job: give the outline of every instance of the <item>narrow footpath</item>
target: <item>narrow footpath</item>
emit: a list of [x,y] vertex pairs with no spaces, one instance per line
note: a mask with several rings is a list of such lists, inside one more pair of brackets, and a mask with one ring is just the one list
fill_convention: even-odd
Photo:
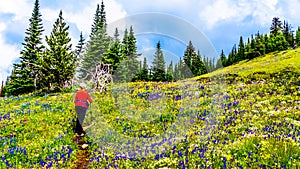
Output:
[[76,136],[72,140],[76,142],[78,146],[78,150],[79,150],[77,154],[77,158],[76,158],[77,160],[75,162],[76,164],[74,168],[72,169],[86,169],[88,167],[89,161],[89,152],[88,150],[89,146],[85,148],[82,147],[83,144],[86,144],[85,140],[84,142],[84,137]]

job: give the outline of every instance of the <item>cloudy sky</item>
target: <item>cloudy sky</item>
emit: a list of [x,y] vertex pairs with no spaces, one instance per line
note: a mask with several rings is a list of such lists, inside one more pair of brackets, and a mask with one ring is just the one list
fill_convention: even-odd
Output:
[[[273,17],[279,17],[282,21],[287,20],[295,30],[300,24],[300,0],[104,0],[106,14],[108,25],[112,28],[120,25],[120,33],[123,31],[122,25],[128,28],[132,23],[138,40],[138,50],[146,56],[152,55],[158,40],[160,40],[164,51],[170,60],[175,60],[182,56],[188,39],[192,41],[195,45],[196,49],[205,55],[219,55],[222,49],[227,55],[235,43],[238,43],[239,37],[242,36],[246,39],[258,31],[261,33],[268,33],[271,22]],[[24,42],[25,31],[28,27],[35,0],[0,0],[0,81],[5,80],[12,68],[12,64],[18,61],[19,54],[22,49],[21,43]],[[101,4],[101,0],[40,0],[40,11],[42,15],[44,30],[43,36],[50,34],[54,21],[58,18],[59,10],[63,10],[63,16],[70,27],[69,30],[73,45],[77,43],[80,32],[81,30],[85,38],[88,38],[97,4]],[[216,51],[212,53],[206,49]]]

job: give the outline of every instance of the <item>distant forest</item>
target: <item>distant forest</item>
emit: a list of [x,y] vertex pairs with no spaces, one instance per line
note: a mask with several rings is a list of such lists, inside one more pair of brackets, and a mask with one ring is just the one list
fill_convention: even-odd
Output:
[[178,63],[171,62],[167,66],[159,40],[156,45],[156,49],[151,68],[147,63],[146,57],[142,62],[137,59],[141,54],[137,52],[136,41],[133,26],[124,30],[124,35],[121,39],[117,27],[113,37],[108,36],[107,31],[106,15],[104,2],[97,4],[90,33],[88,40],[84,39],[82,33],[79,35],[80,39],[74,50],[72,50],[71,39],[68,32],[69,27],[64,20],[62,10],[59,12],[57,20],[53,23],[53,27],[50,35],[45,35],[46,46],[42,44],[43,34],[42,14],[40,12],[39,0],[36,0],[34,6],[31,18],[29,20],[29,26],[26,30],[20,58],[20,63],[15,63],[10,76],[8,76],[5,85],[2,80],[1,95],[4,96],[17,95],[35,92],[59,92],[69,89],[69,81],[73,79],[90,80],[98,62],[111,64],[113,77],[115,82],[150,81],[175,81],[208,73],[220,68],[228,66],[243,60],[250,59],[272,52],[285,50],[289,48],[294,48],[300,45],[300,27],[294,32],[291,25],[286,21],[282,22],[277,16],[273,18],[269,34],[260,34],[259,32],[244,41],[241,35],[238,46],[234,45],[230,53],[226,56],[222,49],[220,57],[217,61],[201,56],[200,51],[196,49],[190,41]]

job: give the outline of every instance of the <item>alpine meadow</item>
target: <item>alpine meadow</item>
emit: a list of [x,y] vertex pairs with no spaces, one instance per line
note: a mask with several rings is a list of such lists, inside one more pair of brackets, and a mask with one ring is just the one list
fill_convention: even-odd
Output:
[[[144,169],[196,169],[258,168],[269,169],[282,168],[295,169],[300,168],[300,24],[295,31],[288,21],[275,16],[270,22],[268,33],[255,32],[249,37],[240,37],[227,55],[223,49],[216,58],[203,53],[197,43],[190,39],[178,59],[169,59],[164,49],[168,44],[162,39],[152,42],[155,47],[150,58],[139,50],[136,25],[126,25],[126,29],[115,27],[113,37],[108,33],[107,14],[115,11],[107,11],[104,1],[96,5],[89,36],[85,38],[82,32],[78,35],[79,39],[76,45],[72,45],[71,27],[65,19],[64,10],[59,10],[48,35],[44,35],[45,30],[39,0],[34,0],[33,8],[20,53],[19,62],[14,63],[12,71],[6,80],[2,82],[0,93],[0,168],[36,168],[93,169],[97,168]],[[93,101],[88,105],[82,126],[85,134],[79,135],[74,131],[78,124],[78,116],[75,107],[77,92],[85,87]]]

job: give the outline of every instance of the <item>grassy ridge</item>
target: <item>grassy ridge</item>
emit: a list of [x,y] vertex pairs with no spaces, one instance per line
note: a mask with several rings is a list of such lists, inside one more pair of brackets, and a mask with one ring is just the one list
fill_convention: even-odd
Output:
[[[300,168],[300,48],[292,50],[269,54],[249,61],[243,61],[237,64],[216,71],[209,74],[174,83],[131,83],[112,86],[106,93],[91,93],[95,101],[88,112],[85,123],[94,123],[93,127],[89,128],[87,140],[90,145],[89,168],[161,168],[165,167],[174,168]],[[74,162],[78,151],[76,143],[72,141],[74,134],[72,130],[75,115],[72,94],[60,94],[62,95],[41,97],[25,96],[14,98],[0,98],[0,144],[4,146],[0,147],[0,168],[7,166],[25,168],[32,166],[36,168],[69,168],[74,167]],[[114,142],[119,144],[110,144]]]

